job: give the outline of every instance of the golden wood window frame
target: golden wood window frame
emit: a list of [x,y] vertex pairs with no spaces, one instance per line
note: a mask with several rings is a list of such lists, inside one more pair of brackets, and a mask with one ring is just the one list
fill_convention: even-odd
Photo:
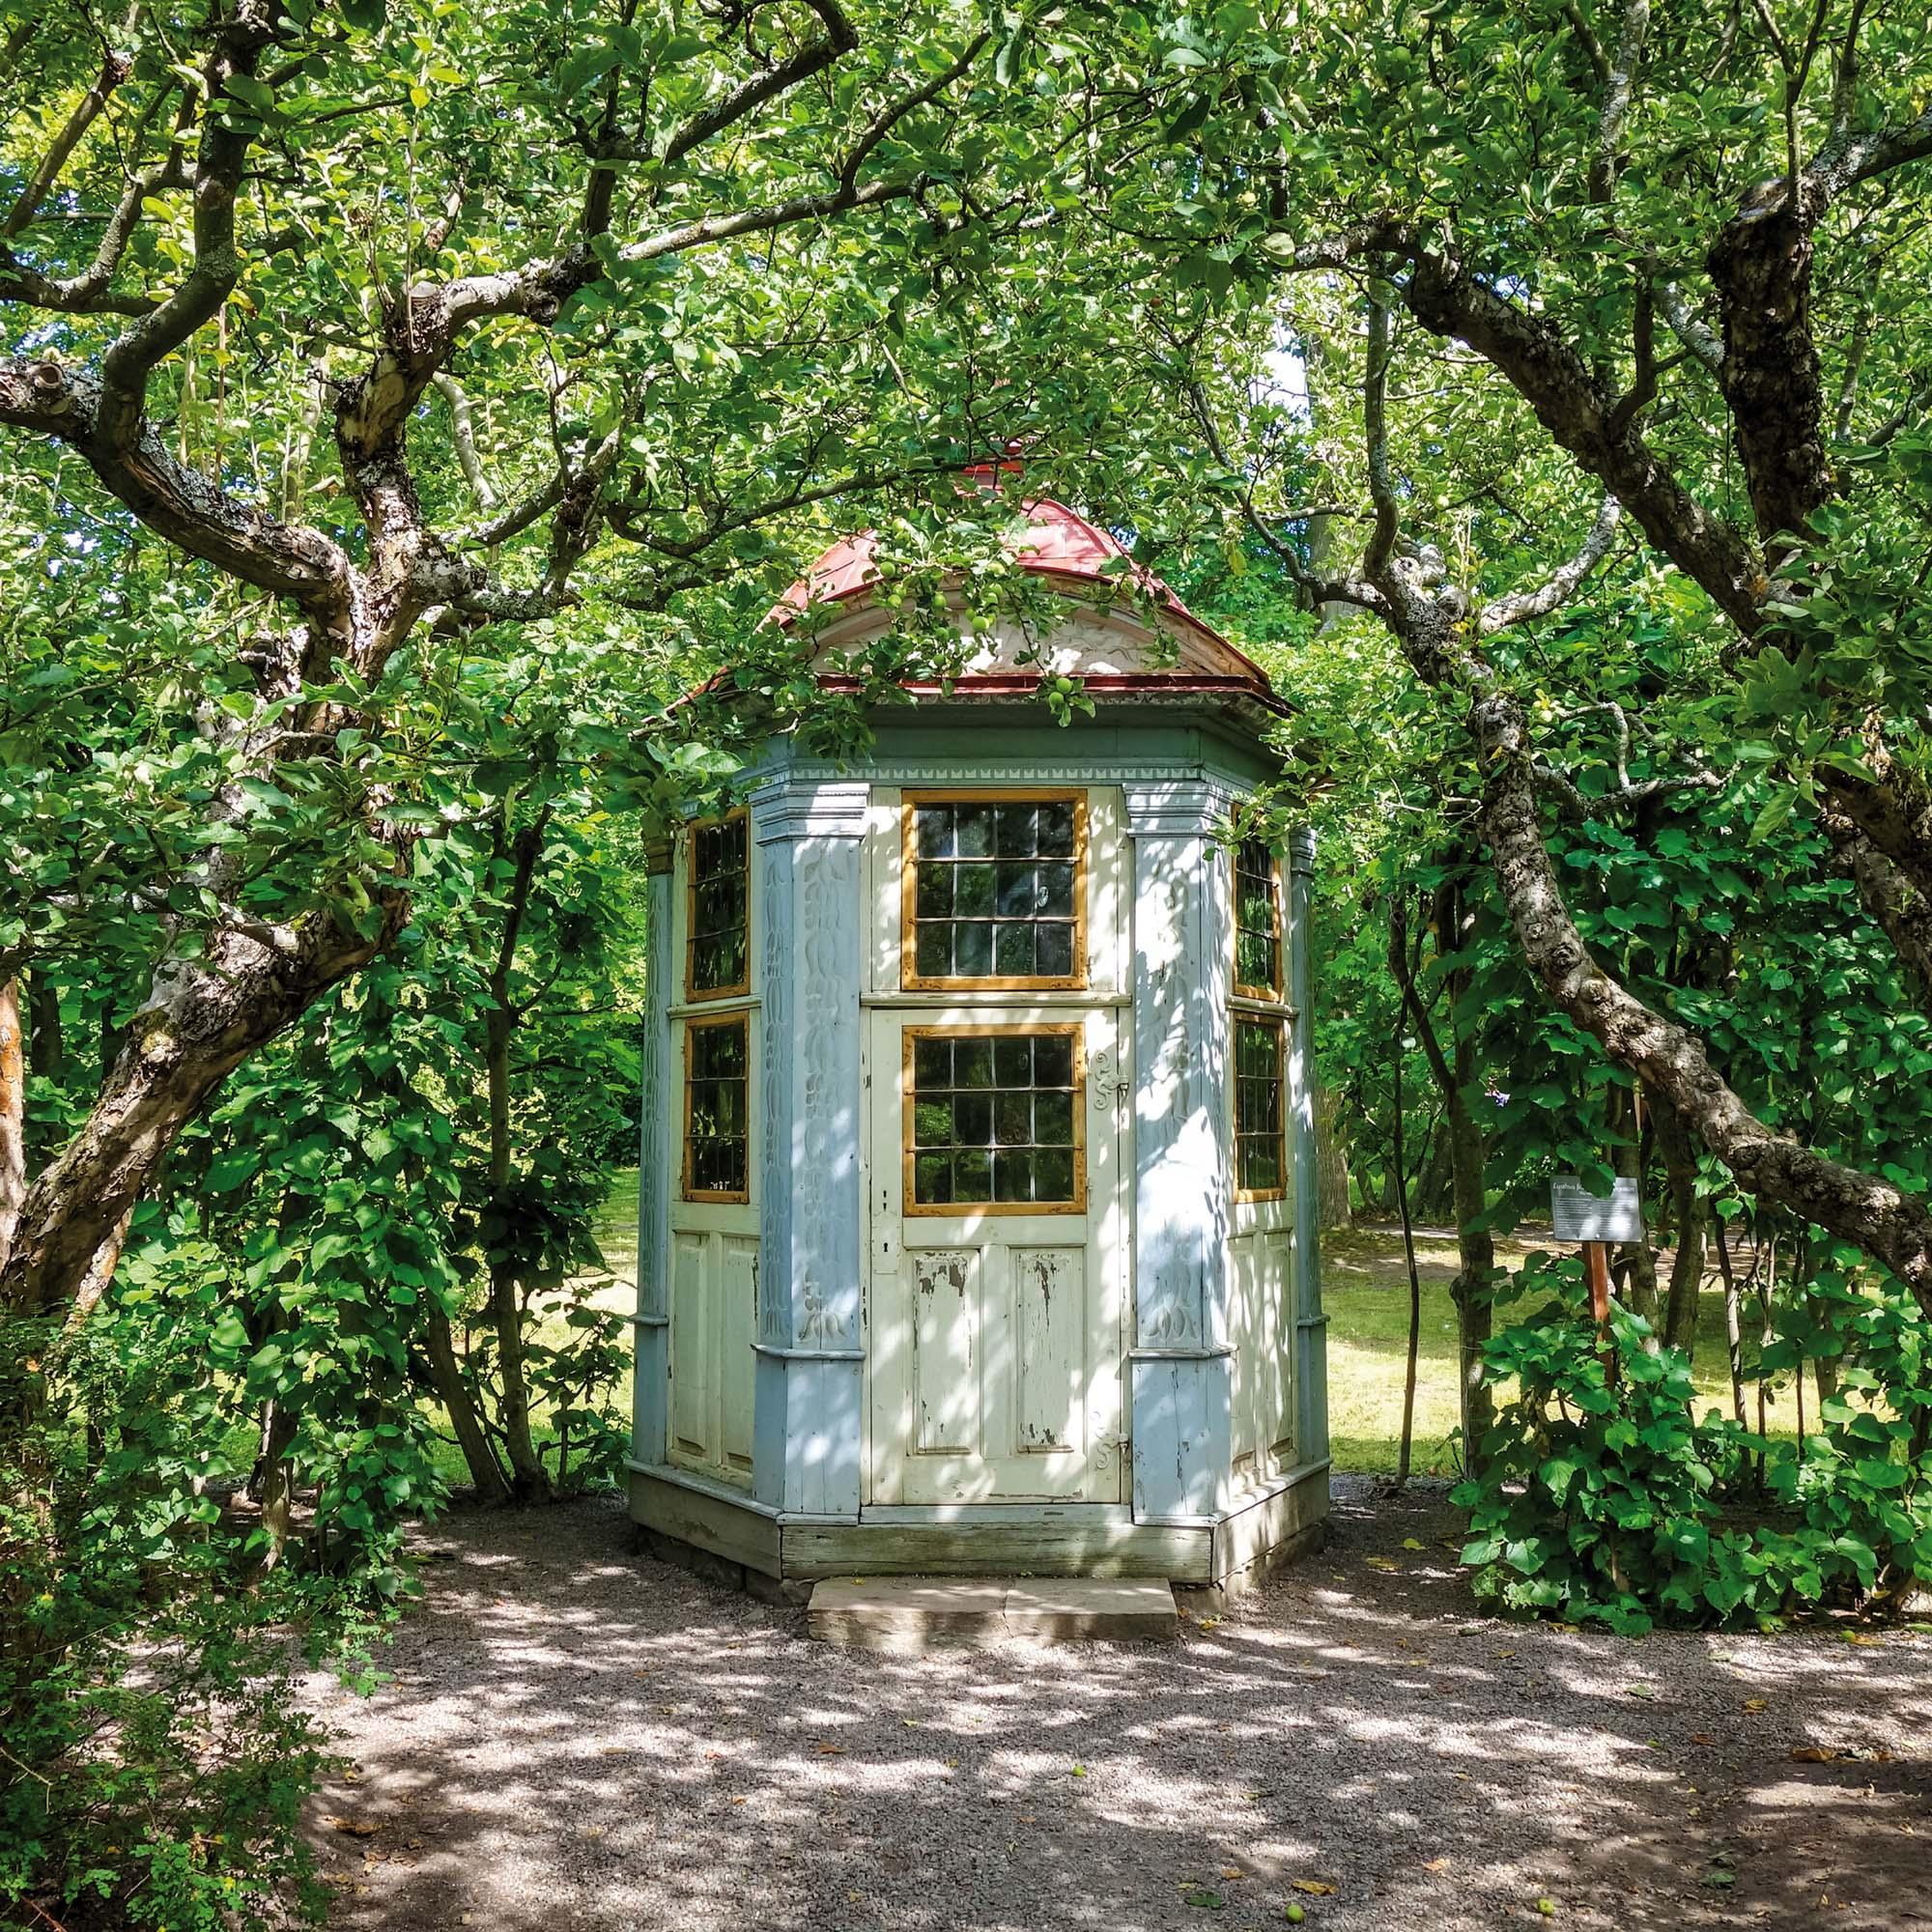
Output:
[[[751,1161],[752,1072],[751,1009],[747,1008],[712,1015],[694,1016],[683,1020],[682,1064],[683,1101],[680,1151],[680,1199],[688,1204],[743,1205],[750,1201]],[[734,1027],[743,1034],[745,1108],[744,1130],[746,1186],[734,1189],[693,1188],[693,1148],[694,1041],[699,1034]]]
[[[684,993],[687,1003],[695,1004],[746,997],[750,990],[752,952],[751,839],[748,809],[740,806],[715,816],[692,821],[686,826],[685,875]],[[733,983],[701,989],[695,984],[698,881],[696,864],[697,837],[700,833],[719,830],[733,824],[745,825],[743,875],[744,895],[744,949],[742,973]]]
[[1283,1001],[1285,990],[1285,930],[1281,855],[1263,844],[1268,860],[1268,896],[1272,924],[1268,937],[1273,950],[1273,978],[1269,983],[1247,983],[1241,978],[1243,879],[1257,876],[1242,867],[1243,850],[1262,841],[1244,838],[1231,849],[1230,863],[1233,901],[1233,945],[1232,980],[1234,992],[1239,997],[1277,1005]]
[[[901,793],[900,984],[903,990],[1084,990],[1089,982],[1088,939],[1088,902],[1091,872],[1088,798],[1085,789],[1065,787],[994,788],[909,788]],[[918,811],[923,807],[946,805],[999,806],[1066,804],[1072,810],[1072,906],[1071,971],[1061,975],[923,975],[919,972],[917,947],[921,921],[918,911]],[[996,853],[986,863],[997,864]]]
[[[1287,1197],[1289,1177],[1287,1136],[1288,1111],[1287,1079],[1288,1065],[1287,1014],[1236,1010],[1232,1014],[1229,1037],[1230,1083],[1233,1117],[1235,1200],[1245,1203],[1281,1201]],[[1274,1087],[1276,1119],[1273,1135],[1278,1182],[1273,1187],[1252,1188],[1243,1185],[1243,1144],[1269,1140],[1268,1133],[1242,1130],[1243,1076],[1240,1069],[1239,1037],[1242,1027],[1256,1027],[1272,1035],[1274,1043]]]
[[[1088,1210],[1085,1114],[1086,1085],[1085,1028],[1076,1022],[904,1026],[900,1084],[901,1191],[900,1209],[904,1216],[962,1218],[979,1215],[1085,1215]],[[1063,1202],[1007,1201],[922,1203],[917,1200],[915,1163],[918,1150],[915,1133],[915,1055],[920,1041],[936,1038],[951,1039],[1015,1037],[1066,1037],[1071,1049],[1071,1117],[1072,1198]],[[988,1094],[1004,1091],[1055,1092],[1059,1089],[1004,1090],[989,1086]]]

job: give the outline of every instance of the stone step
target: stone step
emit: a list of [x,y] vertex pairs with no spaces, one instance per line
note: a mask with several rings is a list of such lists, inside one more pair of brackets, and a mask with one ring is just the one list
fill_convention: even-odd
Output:
[[823,1579],[814,1585],[807,1610],[810,1634],[845,1647],[909,1654],[945,1644],[984,1647],[1013,1638],[1048,1643],[1089,1639],[1166,1641],[1179,1635],[1179,1622],[1173,1591],[1166,1580],[1131,1578],[859,1577]]

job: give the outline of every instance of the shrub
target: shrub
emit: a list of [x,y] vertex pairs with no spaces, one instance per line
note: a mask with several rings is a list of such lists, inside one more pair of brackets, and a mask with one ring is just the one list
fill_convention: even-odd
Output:
[[[1611,1318],[1615,1380],[1606,1376],[1597,1330],[1557,1307],[1497,1335],[1486,1349],[1487,1378],[1502,1399],[1481,1478],[1459,1485],[1452,1498],[1471,1513],[1464,1553],[1479,1600],[1505,1611],[1554,1615],[1635,1634],[1659,1623],[1769,1625],[1811,1606],[1895,1605],[1916,1577],[1932,1575],[1932,1464],[1917,1423],[1922,1381],[1897,1381],[1898,1355],[1844,1371],[1844,1384],[1861,1399],[1828,1401],[1801,1460],[1795,1443],[1767,1443],[1713,1409],[1698,1420],[1689,1359],[1656,1346],[1648,1323],[1617,1307]],[[1910,1322],[1892,1336],[1917,1350],[1921,1336]]]
[[[154,1336],[137,1349],[127,1321],[116,1324],[113,1351],[64,1353],[44,1321],[0,1323],[0,1909],[34,1901],[70,1928],[165,1927],[170,1932],[241,1932],[320,1919],[325,1898],[299,1828],[301,1805],[328,1766],[326,1736],[296,1698],[296,1674],[305,1662],[346,1659],[372,1634],[366,1575],[326,1576],[292,1562],[260,1576],[255,1527],[227,1505],[225,1490],[242,1472],[227,1467],[195,1393],[207,1378],[198,1335]],[[370,1546],[371,1560],[386,1569],[389,1551]]]

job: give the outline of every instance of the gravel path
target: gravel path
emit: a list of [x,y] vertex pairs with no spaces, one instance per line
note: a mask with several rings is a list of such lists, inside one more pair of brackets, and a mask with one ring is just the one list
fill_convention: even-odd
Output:
[[316,1832],[347,1928],[677,1928],[677,1932],[810,1928],[1281,1927],[1293,1903],[1315,1932],[1447,1932],[1533,1922],[1639,1932],[1742,1925],[1932,1929],[1932,1636],[1663,1636],[1639,1643],[1475,1618],[1452,1563],[1454,1520],[1439,1492],[1387,1503],[1342,1478],[1331,1548],[1177,1645],[946,1652],[912,1661],[840,1652],[806,1639],[799,1613],[766,1606],[632,1552],[622,1511],[607,1502],[513,1517],[460,1514],[427,1534],[426,1603],[404,1625],[386,1662],[395,1681],[365,1701],[320,1678],[308,1690],[356,1768],[317,1803]]

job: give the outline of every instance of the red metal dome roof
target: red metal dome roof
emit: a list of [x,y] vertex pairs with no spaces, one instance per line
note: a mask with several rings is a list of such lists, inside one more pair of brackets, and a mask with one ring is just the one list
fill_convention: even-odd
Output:
[[[1014,554],[1016,563],[1043,574],[1079,578],[1100,584],[1112,582],[1122,574],[1107,567],[1126,557],[1124,548],[1111,535],[1054,498],[1027,498],[1019,506],[1033,532]],[[787,589],[773,614],[781,619],[786,611],[803,610],[810,601],[832,602],[857,595],[877,581],[877,536],[869,530],[835,543]],[[1152,573],[1129,567],[1133,581],[1176,613],[1198,623],[1172,590]],[[978,481],[983,469],[971,469],[966,476]]]
[[[1225,694],[1258,698],[1268,710],[1287,711],[1262,668],[1195,615],[1160,578],[1130,561],[1124,574],[1117,567],[1128,554],[1118,540],[1064,503],[1044,497],[1024,499],[1019,507],[1029,523],[1029,535],[1013,554],[1020,567],[1075,585],[1111,586],[1126,579],[1170,618],[1173,647],[1162,663],[1141,661],[1072,667],[1092,693],[1138,691],[1168,696]],[[769,615],[782,625],[812,603],[861,602],[878,580],[876,533],[868,530],[832,545],[786,591]],[[962,695],[989,696],[1037,683],[1037,674],[992,664],[962,675],[952,688]],[[984,488],[993,483],[992,465],[969,468],[965,477]]]

